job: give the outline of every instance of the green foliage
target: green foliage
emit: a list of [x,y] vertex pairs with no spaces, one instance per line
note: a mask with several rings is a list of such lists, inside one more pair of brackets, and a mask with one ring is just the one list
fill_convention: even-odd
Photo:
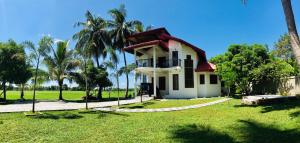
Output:
[[[100,68],[94,67],[94,62],[93,64],[92,60],[88,60],[87,64],[87,68],[86,73],[87,73],[88,89],[86,90],[90,91],[98,85],[101,85],[102,88],[112,86],[112,82],[108,79],[108,74],[105,68],[101,67]],[[82,67],[80,71],[81,72],[72,72],[70,73],[71,77],[81,88],[85,88],[86,84],[85,79],[85,75],[83,67]]]
[[235,91],[235,86],[240,90],[242,94],[249,94],[251,90],[251,84],[252,80],[250,76],[252,70],[258,67],[262,64],[268,63],[270,60],[267,49],[265,46],[261,45],[253,44],[255,45],[230,45],[227,52],[224,54],[213,57],[210,61],[213,63],[217,65],[217,72],[221,80],[225,85],[228,88],[232,88],[232,91]]
[[281,59],[285,61],[294,67],[294,71],[293,75],[298,75],[299,73],[299,69],[293,53],[291,44],[290,37],[288,34],[283,34],[285,35],[281,35],[279,39],[275,44],[274,46],[274,50],[272,52],[273,55],[277,58]]
[[281,95],[286,95],[290,89],[286,84],[288,77],[291,76],[294,71],[294,68],[289,64],[284,61],[277,59],[269,63],[262,65],[255,69],[251,72],[251,77],[253,81],[253,92],[256,94],[266,94],[264,93],[276,94],[278,89]]
[[57,45],[56,50],[54,50],[51,46],[51,52],[46,55],[45,53],[44,58],[45,56],[44,61],[48,69],[49,74],[51,79],[57,81],[60,88],[60,92],[59,99],[62,100],[62,92],[61,94],[63,82],[65,78],[68,78],[68,73],[73,70],[79,65],[79,61],[74,59],[73,50],[68,50],[68,41],[60,41],[56,43]]

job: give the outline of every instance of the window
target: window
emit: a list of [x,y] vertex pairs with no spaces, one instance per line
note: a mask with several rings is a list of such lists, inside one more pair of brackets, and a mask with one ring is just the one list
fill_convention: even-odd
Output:
[[200,84],[205,84],[205,75],[204,74],[200,74]]
[[184,65],[185,71],[184,69],[185,75],[185,88],[194,88],[194,78],[193,74],[194,76],[193,65],[193,60],[192,60],[190,55],[185,56],[187,57],[184,61]]
[[172,66],[178,66],[178,51],[172,51]]
[[211,74],[210,77],[210,84],[217,84],[218,82],[218,80],[217,75],[215,75]]
[[159,90],[165,90],[166,89],[166,85],[165,87],[166,84],[166,80],[165,77],[159,77]]
[[179,90],[179,80],[178,82],[179,78],[178,80],[178,74],[173,74],[173,90]]

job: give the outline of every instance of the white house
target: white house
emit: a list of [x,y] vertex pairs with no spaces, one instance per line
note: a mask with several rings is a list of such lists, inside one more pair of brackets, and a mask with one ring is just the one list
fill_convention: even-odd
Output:
[[[128,39],[132,45],[125,48],[124,50],[134,55],[137,66],[134,73],[140,73],[142,76],[142,83],[149,83],[152,87],[154,96],[160,95],[164,98],[189,98],[206,97],[221,96],[221,84],[217,76],[214,72],[216,66],[206,61],[205,51],[181,39],[171,36],[165,28],[156,29],[131,35]],[[136,87],[136,81],[134,85]],[[137,92],[135,89],[135,95]]]

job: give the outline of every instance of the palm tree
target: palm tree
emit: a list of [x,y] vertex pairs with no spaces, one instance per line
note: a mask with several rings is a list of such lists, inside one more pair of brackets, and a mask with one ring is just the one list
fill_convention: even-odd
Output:
[[120,72],[118,68],[118,65],[119,61],[118,57],[116,53],[116,50],[112,48],[109,48],[106,50],[107,54],[108,52],[110,56],[110,60],[109,61],[104,63],[106,69],[107,68],[108,68],[112,70],[112,73],[110,75],[115,78],[116,78],[117,86],[117,94],[118,102],[118,106],[120,105],[119,96],[119,80]]
[[[113,9],[109,11],[109,13],[113,19],[113,21],[109,21],[108,23],[108,27],[109,27],[111,31],[110,30],[111,33],[113,45],[115,47],[121,52],[122,52],[124,61],[125,69],[127,66],[127,62],[125,53],[123,50],[124,47],[129,46],[129,43],[127,39],[125,38],[127,37],[135,32],[136,32],[135,29],[136,25],[141,24],[141,22],[136,20],[130,21],[126,21],[126,10],[124,5],[122,5],[117,9]],[[128,91],[129,83],[128,74],[126,74],[126,91],[125,96],[127,99],[128,95]]]
[[[74,34],[73,39],[77,40],[76,47],[78,49],[86,49],[84,50],[80,50],[87,52],[87,54],[91,55],[95,60],[98,68],[100,68],[100,64],[99,59],[102,55],[103,59],[105,59],[107,54],[105,51],[106,48],[110,46],[111,42],[111,39],[108,32],[107,31],[107,22],[102,18],[97,16],[93,16],[88,10],[85,15],[87,21],[83,22],[79,22],[74,26],[81,26],[84,28],[78,32],[79,33]],[[102,99],[101,89],[102,89],[101,85],[98,85],[99,89],[98,94],[98,99]]]
[[291,2],[291,0],[281,0],[284,11],[285,16],[288,29],[290,37],[292,49],[294,54],[299,68],[300,68],[300,44],[299,37],[298,35],[295,21],[292,7]]
[[73,50],[68,50],[68,45],[69,41],[59,41],[55,44],[57,45],[56,50],[52,47],[51,48],[51,52],[48,53],[50,54],[45,55],[44,61],[48,69],[49,74],[51,79],[53,80],[57,80],[59,87],[59,100],[63,100],[62,93],[62,88],[64,80],[64,79],[68,77],[68,72],[76,68],[79,63],[77,59],[76,61],[73,57]]
[[33,101],[32,111],[34,114],[35,110],[35,97],[36,87],[40,62],[45,54],[46,53],[47,53],[51,50],[49,50],[53,43],[53,39],[51,37],[45,36],[39,41],[38,46],[39,47],[35,47],[33,43],[29,41],[26,41],[22,44],[29,49],[30,53],[29,57],[31,60],[33,65],[35,65],[35,70],[33,92],[33,96],[32,103]]

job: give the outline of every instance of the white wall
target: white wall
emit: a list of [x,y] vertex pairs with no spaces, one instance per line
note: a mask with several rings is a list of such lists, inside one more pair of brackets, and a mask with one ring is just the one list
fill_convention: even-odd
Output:
[[[221,94],[221,81],[220,83],[219,79],[217,84],[210,84],[210,75],[212,74],[216,74],[213,72],[198,72],[197,75],[197,81],[198,93],[198,97],[211,97],[220,96]],[[200,74],[204,74],[205,78],[205,84],[200,84]]]

